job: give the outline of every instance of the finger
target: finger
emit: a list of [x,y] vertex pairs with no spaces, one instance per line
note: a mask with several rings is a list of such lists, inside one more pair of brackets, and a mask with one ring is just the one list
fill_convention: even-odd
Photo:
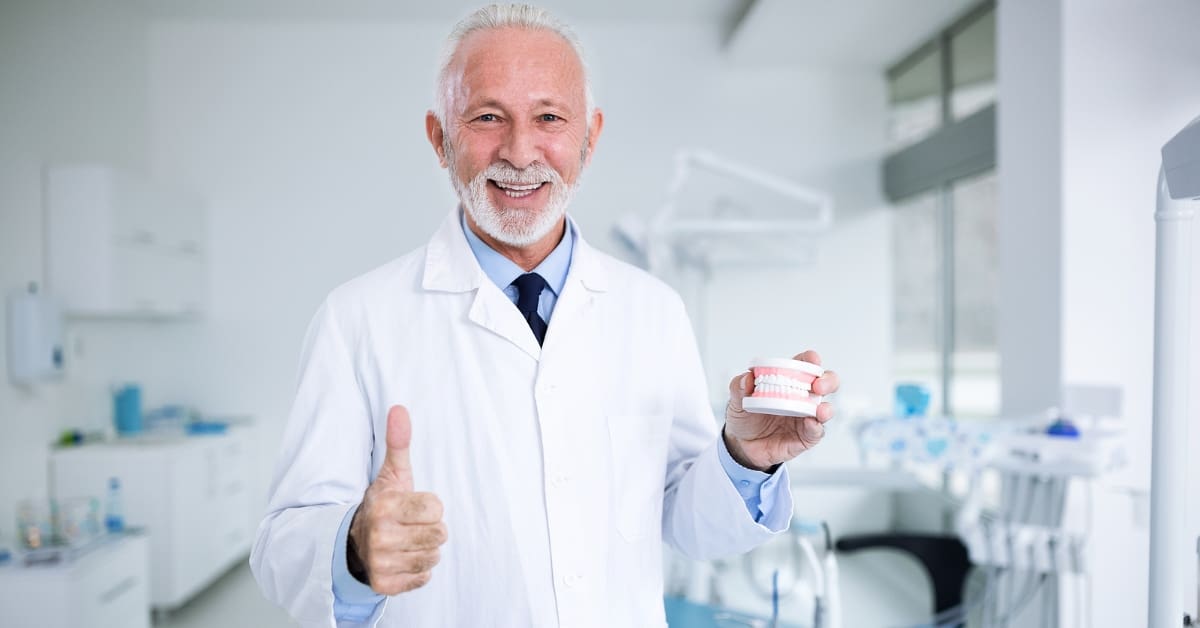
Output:
[[371,556],[383,556],[410,551],[435,550],[445,544],[447,536],[445,524],[426,524],[406,525],[393,523],[382,527],[382,531],[378,531],[371,538]]
[[413,490],[412,470],[409,449],[411,442],[411,422],[408,412],[403,406],[395,405],[389,411],[387,418],[385,459],[380,471],[377,481],[381,480],[386,482],[402,491],[409,492]]
[[804,424],[802,428],[803,432],[802,438],[810,445],[819,441],[823,438],[825,431],[824,425],[819,421],[810,417],[803,419]]
[[828,402],[821,402],[816,409],[816,417],[817,421],[823,424],[833,418],[834,414],[834,409],[832,404]]
[[740,412],[744,411],[742,404],[743,399],[753,391],[753,379],[750,372],[746,371],[736,376],[731,380],[729,386],[730,395],[729,406],[731,411]]
[[821,364],[821,357],[815,350],[807,350],[802,353],[795,356],[793,359],[808,362],[820,366]]
[[400,493],[400,498],[389,504],[387,514],[395,521],[404,525],[423,524],[435,524],[441,522],[443,515],[443,506],[440,500],[435,494],[426,492],[418,493]]
[[440,550],[435,548],[421,550],[393,552],[381,558],[374,567],[372,573],[385,575],[406,574],[416,574],[432,570],[440,561]]
[[384,595],[394,595],[414,590],[425,585],[430,581],[432,576],[431,572],[424,572],[417,574],[382,574],[378,576],[372,574],[371,581],[371,588],[377,593]]
[[812,388],[813,393],[822,396],[831,394],[837,391],[840,386],[840,379],[834,371],[827,370],[824,374],[814,381]]

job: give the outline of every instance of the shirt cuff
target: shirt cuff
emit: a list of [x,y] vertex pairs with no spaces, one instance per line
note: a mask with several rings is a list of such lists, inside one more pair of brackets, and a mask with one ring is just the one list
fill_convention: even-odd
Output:
[[748,511],[754,521],[774,531],[783,530],[791,519],[791,512],[780,512],[776,505],[786,501],[779,498],[780,491],[788,491],[790,483],[786,465],[780,464],[775,472],[771,474],[744,467],[735,461],[729,453],[723,433],[718,437],[718,457],[725,472],[744,501]]
[[337,532],[334,544],[334,553],[332,563],[332,587],[334,595],[334,615],[339,620],[359,622],[366,622],[373,616],[378,606],[385,598],[355,578],[349,573],[346,555],[346,548],[350,524],[357,510],[357,506],[348,510]]

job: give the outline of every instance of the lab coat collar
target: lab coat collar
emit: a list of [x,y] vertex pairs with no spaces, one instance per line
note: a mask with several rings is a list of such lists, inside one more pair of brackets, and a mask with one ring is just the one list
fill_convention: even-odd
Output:
[[[487,278],[470,248],[460,224],[459,212],[457,208],[448,214],[427,245],[422,285],[425,290],[447,292],[464,292],[477,289]],[[576,237],[572,259],[563,292],[567,292],[567,286],[576,281],[592,292],[605,292],[608,288],[607,275],[601,255],[589,246],[576,222],[569,215],[568,219]]]

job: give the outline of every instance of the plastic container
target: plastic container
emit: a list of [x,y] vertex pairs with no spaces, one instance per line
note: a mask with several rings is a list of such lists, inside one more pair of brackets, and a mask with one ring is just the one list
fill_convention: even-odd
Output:
[[108,533],[113,534],[118,534],[123,532],[125,528],[122,505],[120,480],[114,476],[109,482],[109,487],[105,515],[105,528]]
[[141,433],[143,429],[141,388],[135,384],[126,384],[113,389],[114,423],[117,433],[122,436],[133,435]]
[[931,392],[926,386],[912,383],[902,383],[895,386],[895,415],[901,417],[924,417],[928,410],[931,398]]

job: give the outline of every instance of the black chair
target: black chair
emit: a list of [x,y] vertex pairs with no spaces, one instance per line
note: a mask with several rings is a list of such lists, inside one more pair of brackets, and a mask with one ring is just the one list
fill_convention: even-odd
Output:
[[[943,535],[887,533],[883,534],[851,535],[840,538],[835,545],[838,552],[850,553],[862,550],[879,548],[900,550],[916,558],[924,568],[933,583],[934,603],[934,613],[938,614],[962,604],[965,581],[971,566],[967,549],[957,537]],[[965,620],[956,626],[965,626]]]

